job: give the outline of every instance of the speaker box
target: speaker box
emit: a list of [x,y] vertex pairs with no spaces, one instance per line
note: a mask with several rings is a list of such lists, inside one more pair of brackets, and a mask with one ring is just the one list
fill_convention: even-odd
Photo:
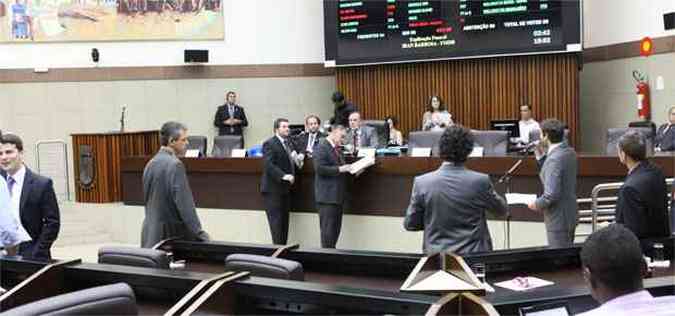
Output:
[[184,62],[187,63],[208,63],[209,57],[209,51],[207,50],[185,50],[184,53]]
[[664,26],[665,30],[670,30],[675,29],[675,12],[671,13],[664,14]]

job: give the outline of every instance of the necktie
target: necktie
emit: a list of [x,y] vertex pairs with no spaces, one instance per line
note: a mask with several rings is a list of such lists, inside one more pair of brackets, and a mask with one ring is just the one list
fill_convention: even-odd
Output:
[[310,152],[313,151],[314,142],[315,134],[309,134],[308,142],[307,146],[306,151]]
[[292,151],[289,145],[288,140],[284,139],[282,142],[282,144],[289,160],[291,165],[292,171],[292,173],[294,173],[295,165],[294,161],[292,157]]
[[[234,110],[233,105],[229,104],[228,107],[229,118],[232,119],[234,118]],[[234,131],[234,127],[232,126],[230,126],[230,132],[233,133]]]
[[353,137],[354,137],[353,142],[355,149],[360,147],[359,136],[359,129],[355,129]]
[[10,197],[13,195],[13,188],[16,183],[16,181],[10,176],[8,176],[7,181],[8,189]]

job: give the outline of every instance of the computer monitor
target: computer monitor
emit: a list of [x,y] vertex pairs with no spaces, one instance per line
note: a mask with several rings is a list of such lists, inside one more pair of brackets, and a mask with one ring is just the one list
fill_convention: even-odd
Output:
[[290,131],[289,135],[292,136],[298,135],[302,133],[305,129],[305,125],[303,124],[290,124],[289,127]]
[[492,120],[490,123],[490,130],[509,131],[509,138],[516,138],[520,137],[519,126],[519,120]]
[[538,305],[526,307],[519,308],[520,316],[567,316],[571,315],[569,309],[567,302],[553,302],[551,303],[546,303]]

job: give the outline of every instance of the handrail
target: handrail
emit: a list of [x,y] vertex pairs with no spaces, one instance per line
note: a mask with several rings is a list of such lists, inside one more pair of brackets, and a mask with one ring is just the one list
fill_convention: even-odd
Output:
[[[591,227],[593,232],[597,231],[598,220],[598,216],[611,215],[616,215],[615,211],[616,205],[600,205],[601,202],[613,202],[618,200],[617,196],[605,197],[599,197],[600,193],[605,191],[618,190],[623,186],[624,182],[616,182],[612,183],[606,183],[597,185],[592,189],[591,196]],[[675,178],[668,178],[665,185],[672,186],[675,181]],[[588,203],[586,199],[578,199],[577,203]],[[579,214],[587,215],[587,210],[580,210]]]
[[41,140],[37,142],[35,146],[36,150],[37,169],[38,173],[42,173],[40,154],[40,146],[50,144],[57,144],[62,145],[63,153],[64,157],[64,174],[66,194],[66,200],[71,201],[70,182],[70,178],[68,158],[68,152],[67,143],[59,138],[54,140]]

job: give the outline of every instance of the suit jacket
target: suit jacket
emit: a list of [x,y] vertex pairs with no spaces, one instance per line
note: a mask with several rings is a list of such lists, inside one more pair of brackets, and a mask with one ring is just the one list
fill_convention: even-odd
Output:
[[143,222],[141,241],[141,247],[150,248],[160,241],[172,237],[181,237],[186,240],[208,240],[209,236],[202,228],[200,221],[197,215],[192,193],[188,182],[184,165],[169,149],[161,148],[159,152],[147,163],[143,175],[143,182],[145,206],[145,218]]
[[577,226],[578,211],[576,190],[577,168],[577,155],[573,148],[562,142],[560,146],[554,149],[544,157],[544,161],[540,171],[539,176],[544,188],[544,192],[535,202],[536,208],[543,211],[547,231],[556,232],[565,232],[570,231]]
[[[307,144],[309,140],[310,133],[304,132],[300,134],[293,137],[293,142],[296,152],[301,153],[307,153]],[[324,133],[317,132],[314,143],[312,147],[313,148],[312,152],[316,151],[321,139],[326,137]]]
[[[379,141],[378,136],[376,131],[373,127],[364,125],[360,127],[360,134],[359,138],[361,147],[366,147],[379,148]],[[355,130],[350,129],[345,136],[346,140],[345,144],[354,145],[354,134]]]
[[668,204],[667,191],[664,174],[660,169],[649,162],[644,161],[637,165],[626,178],[623,185],[618,193],[618,198],[616,208],[616,222],[622,224],[631,230],[639,239],[648,238],[668,237],[670,233],[667,208]]
[[[291,185],[288,181],[282,180],[282,177],[287,174],[294,174],[294,165],[286,151],[277,136],[274,136],[263,143],[263,149],[264,167],[261,182],[261,193],[274,193],[285,194],[289,193]],[[287,141],[288,146],[293,146],[289,138]]]
[[348,119],[350,114],[358,111],[358,107],[350,102],[346,101],[343,105],[334,109],[334,116],[330,120],[330,124],[342,124],[346,129],[349,125],[349,121]]
[[[655,141],[655,147],[659,147],[663,151],[675,151],[675,125],[668,128],[668,124],[663,124],[658,128]],[[668,130],[666,132],[666,127]]]
[[226,105],[219,106],[215,115],[214,125],[219,128],[219,136],[228,135],[243,135],[243,127],[248,127],[248,122],[243,107],[238,105],[234,105],[233,117],[232,118],[241,120],[242,124],[231,126],[223,124],[225,120],[231,118],[229,112],[227,103]]
[[[52,180],[48,178],[35,173],[28,168],[26,170],[20,200],[20,215],[21,223],[30,236],[32,240],[21,244],[18,250],[18,254],[24,257],[41,260],[47,260],[51,259],[51,254],[50,250],[60,231],[60,212],[55,193]],[[4,173],[2,177],[7,177]]]
[[327,139],[322,139],[314,155],[315,179],[315,200],[317,203],[330,204],[343,204],[345,200],[345,182],[346,176],[339,172],[339,166],[344,165],[344,158],[341,151],[335,152],[333,147]]
[[413,186],[410,204],[406,212],[404,223],[405,229],[413,231],[424,230],[424,240],[423,249],[425,253],[431,253],[448,250],[460,255],[470,253],[491,251],[493,249],[491,237],[487,225],[486,212],[491,212],[498,215],[504,215],[508,212],[505,200],[495,192],[492,184],[488,175],[472,171],[461,165],[454,165],[450,163],[445,163],[435,171],[416,177]]

